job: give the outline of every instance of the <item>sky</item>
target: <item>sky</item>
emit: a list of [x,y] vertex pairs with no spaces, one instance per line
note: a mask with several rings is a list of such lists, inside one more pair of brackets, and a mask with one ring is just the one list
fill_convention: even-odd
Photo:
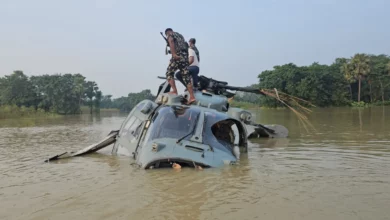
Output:
[[[60,73],[81,73],[89,80],[96,82],[105,95],[110,94],[114,97],[126,96],[130,92],[139,92],[144,89],[150,89],[155,94],[163,81],[156,76],[165,76],[170,56],[165,54],[165,42],[159,33],[169,27],[182,34],[186,39],[196,38],[200,56],[200,75],[228,82],[234,86],[245,86],[259,82],[257,77],[262,71],[271,69],[275,66],[293,62],[297,65],[309,65],[315,62],[330,64],[338,57],[350,57],[357,53],[382,54],[390,54],[390,0],[314,0],[310,1],[296,0],[225,0],[171,1],[153,0],[66,0],[61,1],[45,0],[0,0],[0,76],[9,75],[15,70],[22,70],[27,76]],[[179,90],[185,89],[179,86]]]

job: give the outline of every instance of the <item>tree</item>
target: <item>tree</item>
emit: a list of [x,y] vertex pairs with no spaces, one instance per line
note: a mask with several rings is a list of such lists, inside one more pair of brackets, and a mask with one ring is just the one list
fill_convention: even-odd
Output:
[[112,103],[112,107],[120,109],[120,111],[124,112],[128,112],[132,110],[137,104],[146,99],[149,100],[153,100],[156,98],[155,97],[151,92],[151,90],[147,89],[145,90],[140,91],[142,92],[134,93],[129,93],[127,97],[121,97],[113,100]]
[[98,112],[100,111],[100,106],[102,97],[102,93],[101,91],[96,89],[95,92],[95,97],[94,101],[95,111]]
[[36,95],[34,92],[33,86],[26,75],[24,75],[23,71],[14,71],[13,74],[4,76],[3,78],[0,78],[0,104],[5,105],[17,105],[18,107],[25,106],[27,107],[36,105]]
[[94,88],[98,86],[97,85],[94,81],[87,81],[84,85],[84,90],[85,94],[88,99],[87,102],[90,109],[90,114],[92,114],[93,110],[93,98],[95,95],[95,90],[98,90]]
[[351,101],[353,97],[352,93],[352,89],[351,84],[356,82],[355,76],[354,78],[352,71],[351,66],[347,61],[343,63],[342,62],[341,71],[345,79],[348,83],[349,88],[350,92],[350,95]]
[[369,57],[365,54],[356,54],[351,60],[351,67],[353,76],[357,79],[358,79],[359,84],[358,97],[358,102],[360,102],[361,92],[361,85],[362,77],[367,76],[370,72],[370,61]]
[[113,103],[111,99],[112,97],[112,95],[104,95],[102,98],[101,104],[101,108],[111,108],[113,107]]
[[377,97],[381,97],[382,102],[384,102],[385,98],[385,91],[388,86],[390,82],[389,76],[387,71],[386,68],[387,63],[390,61],[390,58],[386,55],[380,54],[382,55],[375,56],[377,55],[370,55],[370,73],[368,77],[370,82],[370,90],[371,102],[376,101],[377,101]]
[[34,87],[34,91],[36,92],[38,103],[38,107],[45,110],[61,114],[76,114],[81,112],[80,106],[82,102],[84,91],[83,85],[85,77],[79,74],[65,74],[63,75],[59,74],[49,75],[45,75],[37,76],[32,76],[30,80]]
[[78,96],[79,102],[80,107],[85,96],[85,89],[84,85],[85,81],[85,77],[80,74],[75,74],[74,77],[74,93]]
[[388,72],[389,76],[390,74],[390,59],[388,63],[387,62],[386,68]]
[[[21,71],[15,71],[11,74],[0,78],[0,105],[16,105],[20,107],[25,106],[25,107],[34,106],[36,110],[41,109],[47,112],[51,112],[61,114],[77,114],[81,113],[81,106],[85,103],[89,106],[91,115],[94,107],[97,113],[100,109],[103,95],[95,81],[85,81],[85,77],[79,73],[75,74],[65,73],[67,74],[56,74],[50,75],[46,74],[42,75],[28,77]],[[112,103],[111,96],[107,96],[110,106]]]

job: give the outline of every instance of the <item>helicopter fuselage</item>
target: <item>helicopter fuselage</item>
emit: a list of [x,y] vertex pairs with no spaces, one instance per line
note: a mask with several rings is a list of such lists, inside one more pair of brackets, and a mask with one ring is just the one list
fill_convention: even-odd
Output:
[[133,159],[136,164],[145,169],[153,168],[172,167],[173,162],[182,166],[199,167],[217,167],[227,164],[236,164],[240,159],[240,155],[248,150],[248,139],[261,137],[270,138],[288,136],[288,130],[280,125],[264,125],[253,123],[251,112],[238,108],[230,108],[228,98],[235,96],[222,88],[249,91],[238,87],[230,87],[225,83],[201,76],[200,83],[205,89],[194,91],[196,102],[188,106],[183,104],[189,95],[187,91],[182,95],[175,95],[167,93],[170,85],[166,82],[160,86],[156,100],[143,100],[134,107],[123,122],[119,130],[111,131],[109,135],[99,142],[75,152],[67,152],[48,158],[45,162],[71,157],[80,156],[92,153],[110,145],[114,144],[111,151],[113,155],[125,155]]
[[236,163],[239,158],[239,152],[247,152],[247,136],[245,126],[239,121],[230,117],[225,113],[220,112],[214,109],[194,105],[188,106],[180,104],[180,96],[171,95],[166,93],[159,96],[160,101],[154,102],[149,100],[145,100],[139,103],[129,114],[123,123],[119,131],[116,142],[113,147],[112,153],[126,155],[132,157],[137,165],[145,169],[172,166],[172,163],[178,163],[182,166],[188,166],[217,167],[226,164]]

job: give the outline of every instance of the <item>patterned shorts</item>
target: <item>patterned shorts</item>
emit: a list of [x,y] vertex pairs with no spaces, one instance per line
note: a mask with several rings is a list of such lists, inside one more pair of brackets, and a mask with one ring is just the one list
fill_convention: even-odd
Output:
[[176,54],[181,58],[177,60],[176,60],[173,58],[171,58],[169,65],[167,69],[166,76],[168,80],[172,79],[176,70],[180,70],[180,72],[182,75],[183,80],[186,85],[187,85],[191,84],[191,80],[188,69],[186,68],[189,66],[188,55],[189,54],[181,52]]

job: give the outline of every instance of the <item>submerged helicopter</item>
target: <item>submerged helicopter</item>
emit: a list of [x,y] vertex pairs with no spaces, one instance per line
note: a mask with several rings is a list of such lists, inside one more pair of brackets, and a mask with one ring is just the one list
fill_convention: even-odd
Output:
[[[108,136],[99,142],[76,152],[66,152],[50,158],[44,162],[70,157],[79,156],[92,153],[112,145],[111,154],[116,155],[123,155],[131,157],[140,168],[144,169],[170,167],[175,164],[186,167],[200,167],[205,168],[222,166],[226,164],[234,164],[239,161],[241,153],[247,152],[249,138],[283,138],[288,136],[288,131],[283,125],[262,125],[252,121],[252,114],[248,111],[238,108],[229,107],[229,99],[236,95],[228,90],[262,94],[260,90],[229,86],[227,82],[219,81],[200,75],[198,89],[194,91],[196,102],[189,105],[184,104],[189,96],[188,91],[180,95],[169,94],[170,86],[166,80],[160,85],[155,101],[143,100],[134,107],[123,122],[119,130],[111,131]],[[165,79],[163,76],[158,78]]]

